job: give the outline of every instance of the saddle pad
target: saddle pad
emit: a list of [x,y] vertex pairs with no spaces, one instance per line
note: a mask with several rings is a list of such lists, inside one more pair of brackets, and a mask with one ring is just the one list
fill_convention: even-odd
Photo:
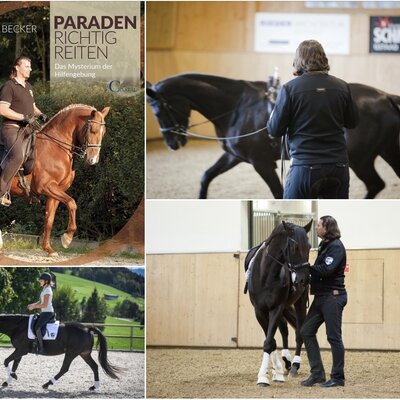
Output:
[[[47,323],[46,326],[46,332],[43,338],[43,340],[55,340],[57,337],[60,322],[56,321],[55,323]],[[30,315],[29,319],[28,328],[28,338],[31,339],[35,339],[36,337],[31,328],[32,321],[33,315]]]

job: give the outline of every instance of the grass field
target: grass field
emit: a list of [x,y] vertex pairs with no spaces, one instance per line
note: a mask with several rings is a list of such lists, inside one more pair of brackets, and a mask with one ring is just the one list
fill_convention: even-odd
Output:
[[119,290],[103,284],[80,278],[69,274],[65,274],[55,273],[57,280],[57,286],[70,285],[73,289],[77,298],[81,301],[85,296],[87,300],[88,299],[96,286],[98,293],[101,298],[106,294],[110,294],[117,295],[120,297],[116,300],[106,300],[108,307],[110,311],[113,309],[117,302],[128,299],[137,303],[141,311],[145,310],[144,309],[144,299],[142,298],[134,297],[126,293]]
[[[85,296],[87,300],[96,287],[100,298],[107,294],[119,295],[118,300],[106,300],[109,314],[118,302],[128,299],[137,303],[142,312],[144,309],[144,299],[135,297],[109,286],[67,274],[56,273],[57,281],[57,288],[66,285],[70,285],[74,291],[76,297],[80,302]],[[106,336],[110,335],[123,336],[130,336],[131,333],[130,326],[135,325],[139,325],[139,322],[107,316],[105,323],[110,324],[126,325],[126,327],[106,327],[103,332]],[[109,350],[130,350],[130,339],[124,338],[107,338],[107,342]],[[133,339],[133,349],[137,351],[144,351],[144,338]],[[0,336],[0,346],[11,346],[8,336]],[[133,328],[133,336],[144,336],[145,329]]]

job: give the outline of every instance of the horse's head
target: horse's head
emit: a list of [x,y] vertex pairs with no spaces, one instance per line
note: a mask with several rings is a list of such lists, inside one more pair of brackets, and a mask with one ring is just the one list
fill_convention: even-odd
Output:
[[294,279],[294,283],[306,285],[309,281],[309,264],[308,260],[309,258],[310,244],[307,235],[311,228],[313,220],[311,220],[306,226],[302,227],[282,221],[282,225],[286,233],[287,237],[286,246],[283,251],[285,260]]
[[166,86],[160,85],[153,85],[146,81],[146,88],[147,100],[160,126],[160,130],[168,147],[172,150],[178,150],[181,146],[183,147],[187,142],[187,137],[183,135],[186,131],[188,126],[190,113],[190,105],[188,100],[174,93],[168,93],[172,90],[166,90]]
[[106,131],[106,126],[105,119],[111,107],[105,107],[101,112],[94,109],[91,112],[89,117],[86,122],[84,130],[83,129],[84,135],[82,139],[82,143],[86,151],[85,156],[85,161],[90,165],[98,164],[102,141]]

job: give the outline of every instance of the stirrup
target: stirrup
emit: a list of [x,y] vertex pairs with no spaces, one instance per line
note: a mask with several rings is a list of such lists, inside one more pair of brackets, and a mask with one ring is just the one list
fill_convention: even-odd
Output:
[[6,192],[0,199],[0,204],[4,206],[9,207],[11,204],[11,197],[9,192]]

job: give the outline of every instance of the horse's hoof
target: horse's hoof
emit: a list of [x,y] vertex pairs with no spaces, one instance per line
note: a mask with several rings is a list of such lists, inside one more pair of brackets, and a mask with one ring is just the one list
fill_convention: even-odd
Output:
[[267,387],[270,385],[266,383],[257,383],[257,386],[262,387]]
[[48,254],[50,258],[51,257],[58,257],[59,256],[58,252],[53,252],[55,251],[52,252]]
[[70,245],[72,241],[72,237],[71,239],[65,232],[61,237],[61,243],[64,249],[65,248],[69,248]]
[[44,389],[48,389],[50,385],[52,385],[51,381],[50,381],[46,383],[41,387]]
[[289,373],[289,376],[292,377],[297,377],[298,375],[298,370],[294,368],[292,368]]
[[91,391],[92,391],[96,390],[95,386],[92,386],[88,389]]
[[3,382],[2,387],[8,387],[8,383],[7,382]]
[[13,372],[9,375],[16,380],[18,379],[18,378],[15,372]]

